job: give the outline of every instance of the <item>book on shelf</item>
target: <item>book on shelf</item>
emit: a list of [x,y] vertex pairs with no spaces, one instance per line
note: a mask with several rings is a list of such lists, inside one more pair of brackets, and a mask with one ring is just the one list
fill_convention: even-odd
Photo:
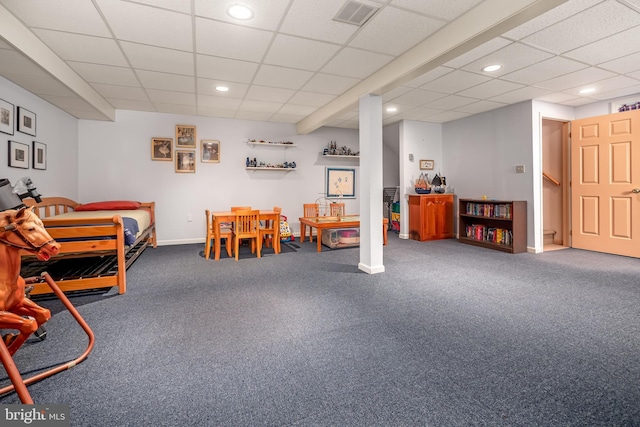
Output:
[[470,202],[466,204],[466,214],[470,215],[487,217],[511,219],[511,204],[482,203]]

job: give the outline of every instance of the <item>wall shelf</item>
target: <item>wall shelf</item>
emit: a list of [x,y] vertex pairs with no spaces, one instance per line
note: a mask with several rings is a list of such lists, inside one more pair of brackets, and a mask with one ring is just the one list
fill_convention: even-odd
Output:
[[259,142],[247,141],[247,144],[251,145],[272,147],[285,148],[295,147],[297,146],[293,143],[289,144],[288,143],[268,142]]
[[296,170],[295,168],[288,168],[268,167],[246,167],[246,170],[259,171],[257,170],[274,171],[279,171],[290,172]]
[[322,158],[323,157],[334,158],[342,158],[359,159],[360,157],[361,156],[351,155],[332,155],[326,154],[326,155],[321,153]]

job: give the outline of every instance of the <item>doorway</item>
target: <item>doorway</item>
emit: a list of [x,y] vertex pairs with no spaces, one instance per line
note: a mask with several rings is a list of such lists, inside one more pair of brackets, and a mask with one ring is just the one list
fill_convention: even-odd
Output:
[[569,247],[568,200],[568,166],[569,162],[568,153],[568,142],[569,126],[568,122],[549,119],[542,119],[542,179],[543,189],[542,193],[543,209],[543,252],[565,248]]

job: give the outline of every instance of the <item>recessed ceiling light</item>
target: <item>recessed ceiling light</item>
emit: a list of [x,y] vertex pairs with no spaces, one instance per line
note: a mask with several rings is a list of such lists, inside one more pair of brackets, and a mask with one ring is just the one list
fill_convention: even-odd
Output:
[[596,91],[596,89],[592,87],[588,87],[590,88],[586,88],[579,91],[580,94],[587,94],[592,93]]
[[397,107],[389,107],[385,109],[387,110],[385,111],[392,113],[390,112],[395,112],[397,111]]
[[486,66],[483,68],[482,67],[482,71],[487,72],[493,72],[498,70],[502,68],[502,65],[496,64],[492,65]]
[[223,92],[227,92],[229,91],[229,87],[220,85],[215,87],[216,91]]
[[235,4],[230,6],[227,10],[227,14],[233,18],[240,20],[247,20],[252,19],[254,15],[252,10],[248,7],[243,5]]

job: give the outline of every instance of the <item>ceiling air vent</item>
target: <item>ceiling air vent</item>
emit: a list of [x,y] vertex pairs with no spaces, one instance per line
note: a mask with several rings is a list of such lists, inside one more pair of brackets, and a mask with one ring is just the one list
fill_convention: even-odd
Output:
[[337,21],[343,22],[359,26],[361,26],[376,13],[378,9],[377,7],[365,4],[357,1],[350,0],[346,2],[333,19]]

